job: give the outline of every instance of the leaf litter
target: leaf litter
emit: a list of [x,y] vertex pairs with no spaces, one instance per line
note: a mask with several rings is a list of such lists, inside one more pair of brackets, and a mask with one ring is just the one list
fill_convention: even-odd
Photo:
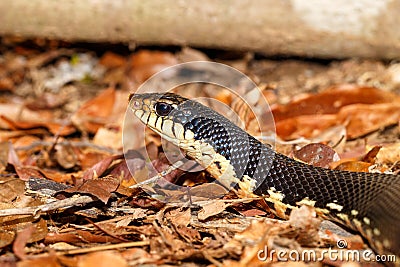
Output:
[[[148,131],[132,136],[129,155],[124,161],[121,140],[128,95],[155,72],[177,63],[197,59],[218,61],[238,67],[254,79],[262,90],[262,94],[248,92],[252,107],[244,105],[228,93],[209,85],[185,88],[180,91],[190,97],[199,96],[214,97],[233,108],[253,135],[261,135],[255,120],[262,114],[252,114],[265,96],[272,106],[278,137],[276,149],[301,161],[318,166],[354,171],[399,173],[399,133],[400,113],[398,67],[396,63],[387,64],[377,61],[341,61],[324,64],[294,60],[279,60],[259,59],[247,53],[218,58],[194,49],[184,48],[180,51],[159,51],[142,49],[125,55],[107,51],[95,54],[88,49],[65,48],[60,42],[57,49],[45,52],[11,39],[7,43],[15,46],[3,55],[0,62],[0,88],[3,92],[0,103],[1,176],[0,181],[0,261],[3,266],[95,266],[102,264],[120,266],[281,266],[276,256],[263,261],[258,253],[266,248],[286,251],[312,249],[321,254],[326,247],[334,246],[339,239],[347,239],[350,249],[368,249],[360,237],[337,229],[335,225],[320,220],[312,208],[305,206],[293,210],[285,221],[276,217],[262,197],[249,196],[242,198],[214,183],[209,175],[201,171],[190,173],[174,170],[165,175],[164,180],[156,179],[156,185],[135,186],[136,181],[144,181],[169,167],[167,157],[157,136]],[[164,187],[172,181],[188,187],[177,191]],[[310,265],[341,265],[326,258]],[[301,262],[288,262],[286,266]]]

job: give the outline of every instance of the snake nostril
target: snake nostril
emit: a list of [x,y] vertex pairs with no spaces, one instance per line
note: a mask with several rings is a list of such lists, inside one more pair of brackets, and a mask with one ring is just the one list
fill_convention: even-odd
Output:
[[141,107],[141,105],[139,101],[134,101],[133,104],[133,108],[137,109]]

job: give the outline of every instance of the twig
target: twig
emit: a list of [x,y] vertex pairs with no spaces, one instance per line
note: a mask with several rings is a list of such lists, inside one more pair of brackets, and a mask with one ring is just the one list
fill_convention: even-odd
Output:
[[155,220],[154,222],[153,220],[152,225],[153,225],[155,229],[158,233],[163,241],[164,241],[165,245],[171,248],[175,247],[169,242],[165,236],[165,235],[162,231]]
[[[40,216],[41,213],[43,213],[54,210],[90,203],[96,200],[94,197],[89,196],[85,196],[75,195],[75,196],[62,200],[58,200],[47,204],[31,207],[20,208],[16,208],[0,210],[0,217],[6,216],[17,215],[31,215],[35,217]],[[162,177],[168,174],[174,170],[178,168],[184,164],[181,160],[172,165],[166,170],[151,178],[147,180],[129,187],[132,188],[136,188],[148,184],[155,182]]]
[[72,255],[85,253],[97,251],[111,250],[115,249],[124,248],[135,247],[139,247],[148,246],[150,243],[150,241],[137,241],[135,242],[129,242],[116,244],[101,246],[97,246],[87,248],[75,249],[70,250],[63,252],[59,252],[56,254],[61,255]]
[[59,200],[46,204],[32,207],[16,208],[0,210],[0,217],[4,216],[19,215],[31,215],[36,217],[43,213],[54,210],[76,206],[82,204],[86,204],[97,200],[93,197],[89,196],[84,196],[76,195],[67,199]]

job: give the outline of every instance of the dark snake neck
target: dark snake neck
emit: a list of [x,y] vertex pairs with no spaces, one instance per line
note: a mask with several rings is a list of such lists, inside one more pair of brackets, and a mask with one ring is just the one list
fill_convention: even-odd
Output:
[[202,116],[198,116],[184,123],[185,130],[190,129],[195,133],[195,139],[208,143],[214,148],[216,152],[225,157],[235,169],[237,177],[241,178],[246,175],[255,181],[257,186],[254,192],[260,195],[266,195],[273,188],[284,196],[282,202],[295,206],[297,202],[307,199],[315,202],[315,207],[327,210],[326,217],[331,219],[361,233],[379,253],[386,252],[400,254],[400,228],[398,224],[400,220],[400,180],[398,176],[383,174],[337,171],[311,166],[294,160],[281,154],[277,153],[248,134],[221,115],[210,109],[201,111]]

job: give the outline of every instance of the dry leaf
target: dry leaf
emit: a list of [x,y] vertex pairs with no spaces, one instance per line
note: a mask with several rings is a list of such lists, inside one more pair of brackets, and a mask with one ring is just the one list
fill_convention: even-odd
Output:
[[296,241],[305,246],[316,246],[320,244],[321,240],[318,233],[321,222],[321,219],[317,218],[316,210],[312,207],[303,205],[298,209],[293,209],[290,214],[289,221],[290,225],[298,229],[298,233],[296,237]]
[[310,138],[308,137],[318,136],[327,129],[338,124],[339,123],[336,115],[328,114],[321,115],[304,115],[298,116],[275,122],[276,130],[277,135],[281,138],[285,140],[296,139],[302,137]]
[[104,66],[108,68],[115,68],[124,66],[126,63],[126,59],[123,57],[119,55],[112,52],[106,52],[100,59],[99,63]]
[[1,229],[0,234],[0,248],[3,248],[13,243],[14,239],[15,239],[16,233],[14,230],[5,230]]
[[100,252],[89,253],[91,254],[84,255],[79,258],[77,267],[108,267],[113,266],[124,267],[128,267],[128,263],[126,261],[118,252],[114,251],[98,251]]
[[117,129],[102,127],[97,130],[97,131],[93,140],[93,143],[100,146],[113,148],[114,149],[121,149],[123,144],[122,143],[122,131],[121,131]]
[[[104,203],[106,203],[110,197],[112,192],[115,192],[119,185],[119,179],[109,176],[103,178],[86,180],[80,185],[69,188],[63,191],[67,193],[84,193],[92,195],[96,197]],[[63,193],[61,191],[58,195]]]
[[140,84],[146,80],[154,74],[170,66],[177,64],[178,62],[174,55],[168,52],[142,50],[132,55],[131,60],[131,64],[129,74],[129,76],[133,78],[133,80]]
[[376,156],[376,159],[377,163],[384,163],[393,164],[399,161],[400,157],[400,143],[393,143],[395,144],[386,145],[381,148]]
[[165,217],[169,219],[171,222],[177,226],[188,226],[190,222],[191,216],[191,209],[187,208],[185,209],[179,208],[181,209],[173,209],[165,213]]
[[61,242],[66,242],[72,244],[76,244],[78,245],[84,243],[119,243],[122,241],[121,240],[110,236],[104,235],[94,234],[88,231],[78,230],[74,231],[71,231],[67,233],[48,233],[45,238],[44,242],[46,243],[44,244],[53,244]]
[[24,194],[25,183],[20,179],[19,179],[12,177],[1,177],[0,180],[0,185],[1,183],[0,190],[0,202],[8,203],[12,201],[21,195]]
[[369,150],[367,154],[361,159],[361,161],[369,163],[374,164],[375,162],[376,157],[382,147],[383,146],[374,146],[373,148]]
[[10,129],[15,130],[30,130],[40,128],[45,128],[49,130],[52,134],[62,136],[66,136],[76,132],[76,128],[71,125],[68,124],[70,123],[61,124],[53,122],[31,121],[14,121],[3,115],[0,115],[0,120],[7,124]]
[[51,267],[59,267],[63,266],[59,263],[58,258],[56,255],[51,255],[47,256],[43,256],[30,259],[28,259],[18,262],[18,267],[44,267],[42,266]]
[[337,117],[338,121],[345,125],[346,125],[348,138],[353,139],[383,128],[390,125],[397,124],[400,119],[400,103],[385,103],[383,104],[366,105],[364,104],[357,104],[344,107],[340,110]]
[[99,177],[108,169],[113,161],[120,159],[124,158],[123,157],[122,155],[114,155],[105,158],[102,160],[98,162],[89,169],[86,170],[82,176],[83,180],[87,180]]
[[358,103],[363,104],[390,103],[396,101],[396,102],[400,101],[400,97],[398,95],[371,87],[362,87],[355,85],[346,84],[329,88],[318,94],[307,95],[301,99],[295,100],[286,105],[277,105],[272,108],[273,115],[276,121],[279,121],[290,118],[304,115],[319,114],[333,114],[338,112],[343,107],[349,105]]
[[38,178],[45,178],[44,176],[39,169],[40,168],[35,167],[31,167],[27,166],[28,167],[20,166],[14,166],[16,172],[19,178],[24,181],[28,181],[29,179],[33,177]]
[[210,217],[217,215],[223,212],[229,205],[230,204],[225,203],[222,201],[214,200],[216,201],[211,201],[207,204],[202,206],[202,209],[198,212],[198,216],[199,220],[203,221]]
[[340,86],[340,87],[329,89],[321,93],[293,101],[287,105],[276,105],[272,110],[276,125],[277,134],[283,139],[287,140],[302,137],[308,138],[317,136],[325,130],[333,126],[340,125],[346,125],[347,137],[351,139],[356,138],[396,123],[400,120],[400,97],[395,94],[368,87],[348,86]]
[[373,164],[369,163],[360,161],[348,161],[341,163],[335,167],[335,170],[339,170],[355,172],[369,172],[369,167]]
[[13,244],[13,250],[16,256],[21,259],[23,260],[27,258],[26,257],[25,247],[28,241],[28,240],[31,236],[34,233],[35,229],[33,225],[28,225],[27,227],[18,232],[15,240]]
[[300,149],[293,152],[294,158],[301,161],[314,166],[326,168],[329,168],[330,164],[339,160],[340,158],[338,154],[330,147],[326,145],[318,143],[313,143],[305,146]]
[[99,95],[83,104],[81,108],[77,111],[71,119],[74,124],[80,129],[92,133],[96,133],[99,128],[106,124],[110,119],[114,106],[116,97],[115,88],[111,87],[99,93]]

